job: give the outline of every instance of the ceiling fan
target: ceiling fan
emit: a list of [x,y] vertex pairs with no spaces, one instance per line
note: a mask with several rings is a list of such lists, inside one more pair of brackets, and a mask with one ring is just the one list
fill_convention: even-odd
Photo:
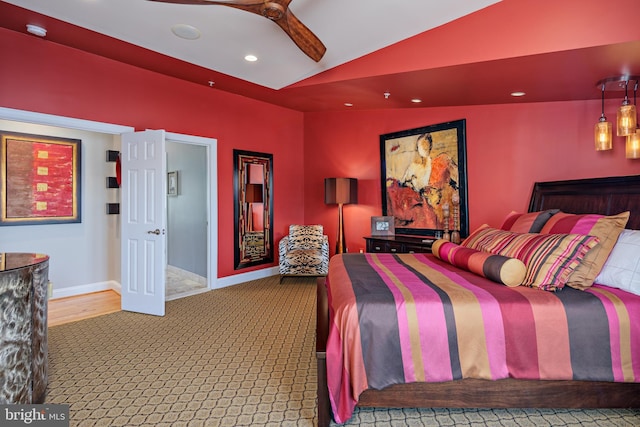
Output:
[[148,0],[158,2],[193,5],[222,5],[254,13],[263,16],[277,24],[293,41],[305,54],[317,62],[322,58],[326,50],[326,48],[319,38],[300,21],[288,8],[289,4],[292,0],[275,0],[271,1],[263,0],[232,0],[226,1],[204,0]]

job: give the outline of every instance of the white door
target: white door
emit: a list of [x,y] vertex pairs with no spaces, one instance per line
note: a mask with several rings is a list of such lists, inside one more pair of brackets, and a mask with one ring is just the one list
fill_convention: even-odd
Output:
[[122,134],[121,165],[121,306],[123,310],[163,316],[165,311],[166,197],[166,173],[165,134],[164,130],[157,130]]

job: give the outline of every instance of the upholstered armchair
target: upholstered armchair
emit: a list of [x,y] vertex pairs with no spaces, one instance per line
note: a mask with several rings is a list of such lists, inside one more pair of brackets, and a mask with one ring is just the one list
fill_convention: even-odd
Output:
[[326,276],[328,272],[329,254],[329,250],[328,237],[323,234],[323,225],[290,225],[289,230],[289,234],[281,239],[279,243],[279,262],[280,282],[281,284],[285,276]]

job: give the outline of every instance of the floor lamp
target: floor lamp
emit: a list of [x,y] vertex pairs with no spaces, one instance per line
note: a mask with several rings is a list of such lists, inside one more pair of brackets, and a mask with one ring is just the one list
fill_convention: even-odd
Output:
[[336,245],[336,254],[341,253],[346,253],[347,251],[343,219],[343,204],[357,204],[357,179],[353,178],[325,178],[325,204],[338,204],[338,229]]

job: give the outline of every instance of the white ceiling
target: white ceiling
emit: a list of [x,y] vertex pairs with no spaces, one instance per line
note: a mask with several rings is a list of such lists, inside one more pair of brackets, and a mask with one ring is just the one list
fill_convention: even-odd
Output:
[[[497,0],[292,0],[289,9],[328,47],[325,55],[318,64],[304,54],[275,23],[255,14],[219,5],[185,5],[160,3],[143,0],[3,0],[9,3],[155,51],[196,65],[274,89],[279,89],[412,36],[423,32],[500,1]],[[188,24],[201,30],[201,37],[196,40],[187,40],[176,37],[170,29],[175,24]],[[259,57],[258,62],[250,63],[243,59],[248,53]]]

